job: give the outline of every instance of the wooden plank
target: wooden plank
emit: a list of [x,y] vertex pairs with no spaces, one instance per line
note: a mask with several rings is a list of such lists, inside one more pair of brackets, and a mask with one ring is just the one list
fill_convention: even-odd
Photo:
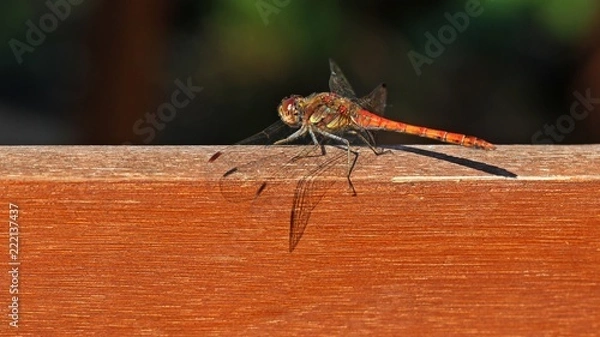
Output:
[[[207,160],[221,147],[110,147],[106,146],[0,147],[0,196],[5,221],[9,222],[9,204],[17,205],[19,250],[14,266],[6,252],[0,301],[4,311],[1,334],[34,335],[234,335],[562,335],[593,336],[600,330],[600,146],[501,146],[493,153],[437,144],[433,146],[404,146],[378,157],[363,148],[352,176],[357,196],[353,196],[344,178],[346,153],[329,147],[327,156],[286,162],[298,147],[233,147],[211,164]],[[291,210],[300,195],[309,199],[310,219],[297,248],[290,254],[288,244]],[[10,326],[10,281],[18,285],[18,329]],[[254,191],[266,178],[267,186],[256,199]],[[8,250],[9,225],[0,235]],[[238,170],[224,179],[223,173],[237,165]],[[18,277],[5,276],[18,266]]]

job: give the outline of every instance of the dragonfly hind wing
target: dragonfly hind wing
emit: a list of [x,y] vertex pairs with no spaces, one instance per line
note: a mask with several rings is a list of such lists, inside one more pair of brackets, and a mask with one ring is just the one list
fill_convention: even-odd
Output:
[[382,83],[379,85],[368,94],[358,99],[357,102],[360,105],[365,109],[371,112],[382,116],[384,115],[387,99],[387,87],[385,83]]

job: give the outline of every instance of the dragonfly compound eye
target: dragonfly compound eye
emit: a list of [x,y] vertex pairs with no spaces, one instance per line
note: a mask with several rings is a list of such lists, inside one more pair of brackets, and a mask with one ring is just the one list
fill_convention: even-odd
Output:
[[281,119],[284,123],[290,126],[297,126],[301,124],[300,113],[298,108],[297,101],[298,96],[292,96],[284,99],[281,103],[278,108],[278,112]]

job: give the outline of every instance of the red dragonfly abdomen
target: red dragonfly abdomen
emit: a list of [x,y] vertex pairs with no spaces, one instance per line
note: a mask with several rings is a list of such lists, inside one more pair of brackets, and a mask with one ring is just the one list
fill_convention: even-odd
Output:
[[370,130],[382,130],[409,134],[453,144],[469,147],[490,150],[496,149],[494,145],[484,140],[471,136],[423,127],[408,124],[387,119],[362,109],[356,113],[353,119],[355,123],[364,128]]

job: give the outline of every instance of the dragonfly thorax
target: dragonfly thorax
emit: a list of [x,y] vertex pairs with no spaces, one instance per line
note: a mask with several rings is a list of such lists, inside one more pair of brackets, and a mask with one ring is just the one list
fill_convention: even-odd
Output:
[[299,127],[302,122],[300,103],[302,97],[297,95],[293,95],[283,99],[281,103],[278,108],[278,113],[282,121],[289,126],[294,127]]

